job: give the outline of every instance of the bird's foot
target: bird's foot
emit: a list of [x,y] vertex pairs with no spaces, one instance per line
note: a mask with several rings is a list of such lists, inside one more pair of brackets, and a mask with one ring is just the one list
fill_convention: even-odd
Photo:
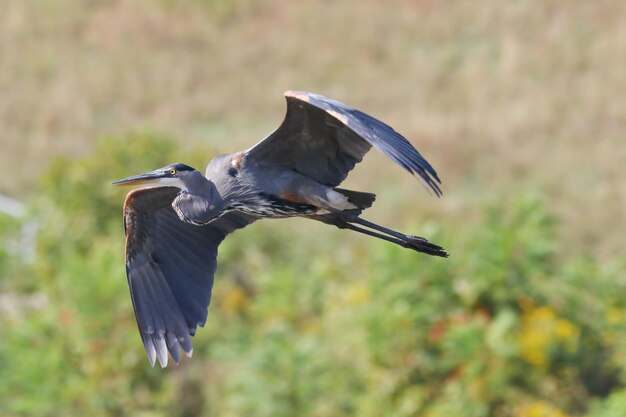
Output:
[[448,257],[448,253],[440,246],[430,242],[426,239],[422,237],[418,236],[410,235],[405,235],[404,243],[403,245],[404,247],[428,254],[433,256]]

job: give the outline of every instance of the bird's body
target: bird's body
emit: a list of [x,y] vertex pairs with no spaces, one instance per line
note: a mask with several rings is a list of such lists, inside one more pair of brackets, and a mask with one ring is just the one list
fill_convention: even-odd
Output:
[[219,195],[226,196],[222,212],[236,210],[260,218],[277,218],[311,216],[327,213],[326,206],[339,210],[356,209],[356,205],[350,203],[347,197],[333,189],[292,170],[268,166],[251,159],[243,152],[233,154],[222,155],[212,160],[208,167],[206,174],[207,179],[216,185]]
[[284,122],[275,132],[248,150],[215,157],[208,164],[205,175],[186,165],[178,163],[147,173],[117,181],[114,185],[147,185],[128,194],[124,207],[127,276],[139,329],[151,363],[157,358],[162,367],[166,365],[168,349],[176,363],[179,359],[179,343],[187,354],[191,354],[191,339],[197,326],[205,324],[216,265],[217,248],[226,235],[261,218],[305,217],[372,236],[421,252],[437,256],[448,256],[442,248],[422,238],[397,232],[362,219],[359,214],[374,203],[375,194],[336,188],[370,148],[375,146],[403,168],[421,178],[437,195],[441,195],[435,171],[409,142],[387,125],[357,110],[336,101],[311,93],[287,92],[288,111]]
[[229,177],[226,181],[228,185],[219,191],[225,195],[231,195],[231,190],[236,189],[236,198],[230,199],[226,202],[225,210],[237,210],[261,218],[277,218],[311,214],[315,213],[315,207],[296,201],[290,201],[283,197],[291,193],[295,193],[306,180],[302,175],[279,168],[264,166],[253,160],[249,161],[246,155],[242,153],[221,156],[217,158],[217,163],[210,164],[206,174],[208,179],[224,183],[214,176],[213,171],[226,172]]

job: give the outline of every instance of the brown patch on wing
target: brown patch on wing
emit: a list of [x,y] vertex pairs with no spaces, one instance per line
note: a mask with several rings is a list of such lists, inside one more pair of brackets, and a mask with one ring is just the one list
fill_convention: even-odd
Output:
[[140,238],[137,234],[137,230],[136,226],[137,220],[137,212],[134,206],[138,189],[127,194],[124,202],[123,215],[125,231],[125,251],[130,258],[134,258],[134,253],[130,253],[129,249],[136,244],[140,243],[136,241]]
[[296,91],[290,90],[284,93],[284,96],[294,98],[305,102],[309,102],[309,96],[305,93],[300,91]]
[[326,112],[336,119],[342,123],[347,126],[348,124],[348,120],[346,116],[336,111],[332,110],[326,110]]
[[[153,188],[136,189],[128,193],[124,201],[123,216],[126,237],[125,242],[125,249],[127,254],[130,259],[134,258],[135,254],[141,247],[146,239],[147,227],[149,227],[149,211],[155,211],[169,205],[178,192],[177,188],[167,187],[157,187]],[[167,189],[171,192],[165,195],[165,199],[162,193],[154,193],[150,191]]]
[[242,159],[243,161],[244,154],[243,152],[239,152],[235,154],[231,160],[231,167],[238,169],[241,167]]
[[314,205],[311,201],[307,199],[303,196],[295,192],[294,192],[287,191],[280,194],[280,197],[285,200],[293,203],[306,204]]

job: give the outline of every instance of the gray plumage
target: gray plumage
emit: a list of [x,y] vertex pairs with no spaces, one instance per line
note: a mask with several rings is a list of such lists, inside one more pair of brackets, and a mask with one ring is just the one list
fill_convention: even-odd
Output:
[[192,351],[191,339],[198,325],[203,326],[206,320],[216,266],[217,248],[226,235],[261,218],[304,217],[362,233],[431,255],[446,257],[447,253],[440,247],[420,237],[403,234],[367,221],[360,217],[361,212],[372,205],[375,194],[336,188],[373,145],[394,162],[422,180],[437,196],[441,195],[438,176],[433,168],[408,141],[390,127],[366,114],[336,101],[315,94],[302,92],[287,92],[287,113],[284,121],[276,131],[248,150],[214,158],[207,167],[205,175],[186,165],[178,163],[147,173],[115,181],[113,185],[138,185],[143,187],[129,192],[124,204],[124,222],[126,234],[126,268],[131,297],[142,341],[152,366],[157,359],[162,367],[167,365],[169,352],[176,363],[180,361],[179,344],[189,356]]

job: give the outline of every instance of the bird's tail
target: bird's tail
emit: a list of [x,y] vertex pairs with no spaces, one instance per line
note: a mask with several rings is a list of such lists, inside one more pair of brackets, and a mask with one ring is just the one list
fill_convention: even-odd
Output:
[[371,207],[376,198],[376,195],[372,193],[355,191],[338,188],[334,188],[334,192],[335,191],[342,194],[347,197],[349,202],[353,204],[358,208],[359,212],[367,208]]

